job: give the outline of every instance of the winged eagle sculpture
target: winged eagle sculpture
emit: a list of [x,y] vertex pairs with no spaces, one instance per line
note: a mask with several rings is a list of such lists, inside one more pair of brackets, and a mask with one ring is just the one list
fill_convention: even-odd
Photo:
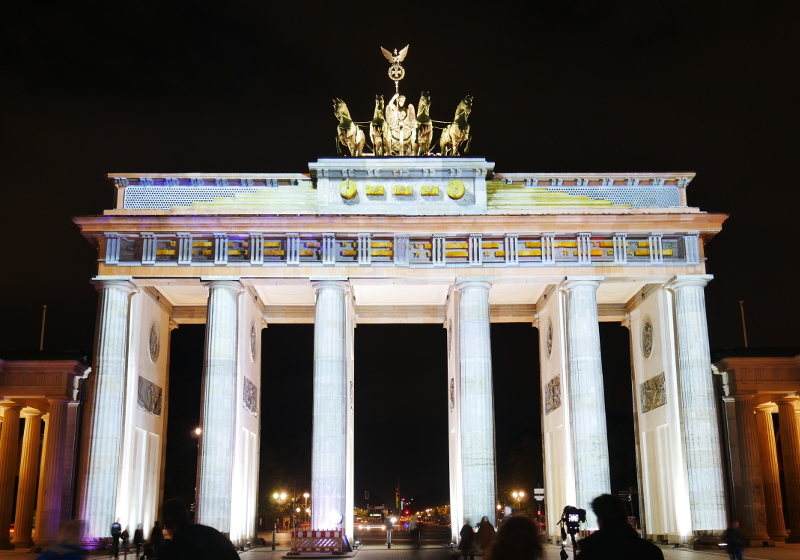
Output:
[[409,45],[408,45],[398,53],[397,49],[394,49],[394,54],[385,48],[381,47],[381,51],[389,62],[393,64],[400,64],[404,59],[408,53]]

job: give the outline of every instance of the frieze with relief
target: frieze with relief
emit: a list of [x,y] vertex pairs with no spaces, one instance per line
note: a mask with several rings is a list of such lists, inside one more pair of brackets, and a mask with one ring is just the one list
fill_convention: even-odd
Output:
[[665,405],[667,401],[665,386],[665,376],[663,372],[651,378],[640,384],[640,399],[642,412],[645,413]]
[[560,407],[562,403],[561,394],[560,374],[549,380],[545,388],[545,413],[548,414]]
[[246,376],[243,379],[243,396],[242,394],[244,408],[254,415],[257,415],[258,411],[258,391],[256,386]]
[[162,411],[162,405],[163,389],[145,378],[139,375],[138,380],[137,407],[160,418]]

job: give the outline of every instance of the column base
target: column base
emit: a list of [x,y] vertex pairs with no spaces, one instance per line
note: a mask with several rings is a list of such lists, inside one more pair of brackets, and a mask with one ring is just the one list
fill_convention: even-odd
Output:
[[32,539],[20,540],[12,539],[11,542],[15,549],[19,549],[30,548],[34,544]]
[[753,537],[747,537],[744,539],[745,547],[750,548],[775,547],[775,541],[769,537],[765,538]]
[[15,548],[14,545],[9,542],[5,542],[7,543],[0,543],[0,550],[12,550]]
[[786,543],[800,543],[800,536],[788,536],[785,540]]
[[788,537],[788,535],[786,534],[778,534],[776,535],[770,535],[770,539],[774,541],[776,543],[784,543]]

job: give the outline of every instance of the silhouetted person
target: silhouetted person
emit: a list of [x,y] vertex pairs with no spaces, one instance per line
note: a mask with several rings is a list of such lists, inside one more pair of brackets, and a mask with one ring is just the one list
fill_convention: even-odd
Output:
[[621,500],[616,496],[604,494],[592,500],[591,507],[597,517],[599,529],[588,537],[577,542],[580,550],[576,560],[663,560],[663,553],[659,547],[641,538],[638,534],[627,522],[627,511]]
[[239,556],[229,539],[214,528],[197,524],[190,524],[186,510],[183,504],[177,500],[170,500],[162,505],[164,526],[173,533],[171,541],[162,545],[157,556],[157,560],[238,560]]
[[472,528],[467,519],[467,521],[460,531],[461,540],[459,544],[459,549],[462,550],[464,560],[469,560],[470,556],[474,558],[474,539],[475,535]]
[[156,520],[152,529],[151,534],[150,541],[154,557],[157,557],[159,550],[163,543],[163,531],[160,522]]
[[744,537],[739,527],[739,520],[733,520],[729,527],[726,530],[724,536],[727,547],[726,548],[730,558],[733,560],[742,560],[743,556],[744,542]]
[[82,549],[80,545],[83,528],[83,522],[79,520],[72,520],[65,525],[61,530],[59,537],[59,541],[51,546],[46,552],[39,556],[39,560],[84,560],[87,555],[86,551]]
[[489,520],[487,516],[483,516],[481,522],[479,523],[477,533],[475,538],[477,546],[475,547],[485,551],[488,550],[493,543],[496,535],[495,528]]
[[420,527],[419,523],[415,517],[412,518],[409,524],[409,530],[411,535],[412,545],[415,548],[420,548],[421,544],[420,535]]
[[135,560],[140,560],[140,550],[144,542],[142,526],[139,524],[134,532],[133,543],[135,547],[136,551],[135,556]]
[[484,553],[485,560],[540,560],[543,556],[543,548],[538,528],[532,519],[524,515],[516,514],[501,523],[493,542],[488,551]]
[[119,557],[119,552],[121,535],[122,529],[121,525],[117,519],[111,526],[110,530],[112,539],[112,555],[115,559]]

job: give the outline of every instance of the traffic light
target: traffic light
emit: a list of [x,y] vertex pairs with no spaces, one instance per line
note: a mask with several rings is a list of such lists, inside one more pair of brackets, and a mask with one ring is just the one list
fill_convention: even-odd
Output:
[[405,511],[404,509],[404,515],[408,516],[410,514],[410,510],[406,509]]

